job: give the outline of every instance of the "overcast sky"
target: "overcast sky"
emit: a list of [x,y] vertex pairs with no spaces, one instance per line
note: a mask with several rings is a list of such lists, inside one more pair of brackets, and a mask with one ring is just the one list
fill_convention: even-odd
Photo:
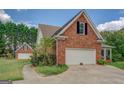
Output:
[[[69,10],[71,9],[62,10],[58,9],[59,10],[53,10],[47,9],[49,10],[40,9],[34,10],[36,9],[32,10],[28,9],[23,10],[17,9],[6,9],[4,10],[0,10],[0,21],[4,22],[11,21],[15,22],[16,23],[23,23],[28,25],[29,26],[38,26],[36,25],[40,23],[45,24],[61,26],[63,25],[69,20],[77,13],[81,10],[74,9]],[[107,10],[103,9],[105,10],[97,9],[95,10],[93,9],[89,10],[85,10],[89,13],[88,14],[98,29],[99,31],[108,30],[118,30],[122,28],[124,28],[124,10],[118,10],[110,9],[112,10],[108,9]]]

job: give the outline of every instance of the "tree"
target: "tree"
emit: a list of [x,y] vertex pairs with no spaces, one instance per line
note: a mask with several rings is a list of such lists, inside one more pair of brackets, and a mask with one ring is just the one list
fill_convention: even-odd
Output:
[[0,57],[4,55],[5,53],[5,45],[6,47],[5,40],[5,29],[4,25],[0,22]]
[[28,27],[27,25],[23,24],[17,24],[12,22],[2,23],[0,21],[0,47],[1,51],[0,49],[1,53],[2,53],[9,50],[9,51],[14,57],[15,53],[15,50],[25,42],[27,43],[34,48],[35,46],[37,35],[37,28],[33,27]]
[[5,45],[6,47],[5,41],[6,40],[4,40],[2,35],[0,35],[0,57],[3,56],[4,56],[5,50]]
[[40,46],[41,50],[41,53],[44,55],[43,60],[44,65],[46,62],[46,64],[50,64],[51,60],[50,59],[50,54],[52,54],[53,48],[55,45],[55,40],[54,39],[49,37],[44,37],[46,38],[42,38],[40,44],[41,48]]
[[13,55],[15,55],[15,51],[17,47],[17,41],[18,43],[17,38],[17,34],[18,32],[16,24],[11,22],[6,22],[8,23],[5,23],[6,37],[8,47],[12,49],[13,51]]
[[35,47],[35,45],[37,38],[37,29],[34,27],[32,27],[29,29],[30,33],[29,31],[30,35],[28,40],[30,41],[27,41],[32,43],[30,45],[33,47]]
[[19,24],[17,25],[18,33],[18,39],[19,45],[22,45],[23,42],[27,42],[30,46],[34,47],[36,43],[37,35],[37,29],[34,27],[29,27],[23,24]]
[[42,38],[40,43],[36,48],[33,53],[33,55],[31,61],[34,66],[34,64],[37,65],[41,64],[44,65],[51,65],[55,64],[55,55],[54,50],[55,46],[54,48],[55,44],[55,40],[54,39],[49,37],[44,37],[46,38]]
[[114,61],[120,61],[124,60],[124,29],[122,29],[118,31],[107,31],[101,32],[102,35],[106,41],[105,43],[109,45],[116,47],[112,49],[113,62]]

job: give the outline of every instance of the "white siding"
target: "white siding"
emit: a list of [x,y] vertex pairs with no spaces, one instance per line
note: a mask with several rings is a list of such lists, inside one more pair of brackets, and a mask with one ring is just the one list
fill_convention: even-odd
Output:
[[33,54],[29,53],[18,53],[18,59],[30,59],[30,56]]
[[40,28],[38,28],[37,37],[37,44],[41,44],[40,43],[41,38],[43,38],[42,31],[41,32]]

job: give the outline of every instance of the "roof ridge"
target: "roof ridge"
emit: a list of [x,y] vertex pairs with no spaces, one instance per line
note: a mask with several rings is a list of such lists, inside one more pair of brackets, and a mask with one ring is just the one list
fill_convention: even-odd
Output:
[[42,25],[49,26],[56,27],[60,27],[61,29],[61,26],[57,26],[48,24],[38,24],[39,26]]

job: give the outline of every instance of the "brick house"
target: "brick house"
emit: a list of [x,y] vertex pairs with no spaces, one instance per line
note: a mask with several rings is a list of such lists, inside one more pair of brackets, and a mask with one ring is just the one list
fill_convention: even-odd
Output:
[[22,43],[24,44],[18,48],[15,52],[16,58],[18,60],[25,60],[30,59],[30,57],[32,54],[33,50],[31,46],[26,43]]
[[96,60],[103,58],[103,59],[111,61],[112,57],[111,51],[113,47],[106,45],[103,44],[104,40],[103,38],[97,30],[93,23],[89,17],[85,10],[82,10],[78,13],[70,20],[64,25],[62,27],[47,25],[43,24],[39,24],[38,27],[38,32],[37,43],[39,44],[41,38],[46,37],[51,37],[55,38],[56,42],[56,63],[59,64],[81,64],[79,63],[88,64],[96,64]]

